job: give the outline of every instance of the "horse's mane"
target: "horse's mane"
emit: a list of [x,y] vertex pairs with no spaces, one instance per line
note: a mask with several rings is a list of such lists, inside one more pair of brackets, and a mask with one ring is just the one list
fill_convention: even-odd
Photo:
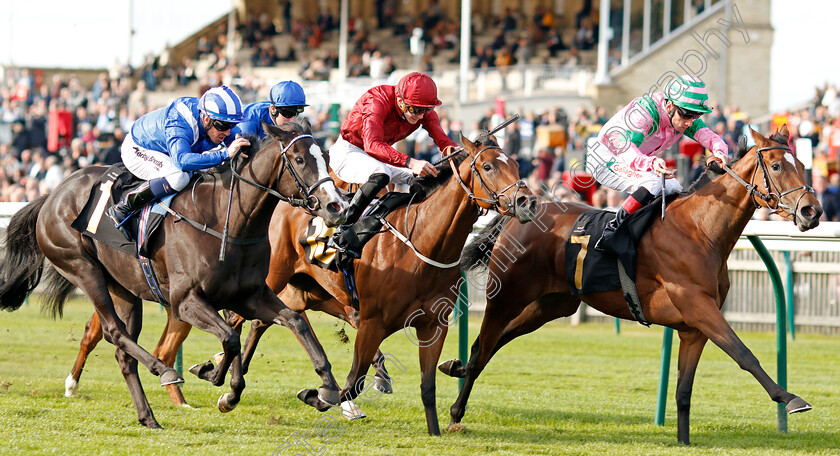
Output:
[[[701,188],[726,172],[715,163],[711,167],[707,167],[700,177],[693,182],[687,189],[680,193],[680,197],[691,195]],[[738,141],[732,161],[729,162],[729,166],[731,167],[744,157],[749,150],[747,146],[747,136],[741,135],[738,139]],[[770,139],[779,142],[784,143],[783,138],[777,133],[770,137]]]
[[[434,191],[442,186],[452,177],[453,172],[451,167],[446,160],[434,166],[438,171],[438,176],[428,176],[421,178],[415,178],[412,182],[412,186],[416,185],[421,187],[427,196],[431,195]],[[478,146],[497,145],[497,143],[488,131],[482,131],[474,143]],[[462,152],[457,154],[454,158],[456,169],[466,158],[466,153]]]

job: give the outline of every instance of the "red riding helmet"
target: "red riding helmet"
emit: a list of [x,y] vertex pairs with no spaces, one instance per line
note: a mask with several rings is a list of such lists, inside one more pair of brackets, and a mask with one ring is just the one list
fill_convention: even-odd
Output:
[[397,86],[397,93],[404,101],[408,105],[419,107],[435,107],[443,104],[437,97],[437,88],[435,82],[428,75],[417,72],[413,72],[402,77]]

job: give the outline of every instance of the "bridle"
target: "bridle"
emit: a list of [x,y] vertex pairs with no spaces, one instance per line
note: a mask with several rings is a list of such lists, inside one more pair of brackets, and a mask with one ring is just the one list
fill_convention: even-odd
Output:
[[[754,167],[751,182],[748,183],[739,176],[728,166],[724,164],[722,168],[748,190],[748,192],[757,208],[761,206],[757,200],[761,200],[774,214],[778,214],[782,210],[788,214],[785,217],[796,223],[797,213],[799,205],[803,197],[808,193],[815,193],[814,189],[810,186],[806,184],[781,192],[775,182],[769,176],[766,163],[764,162],[762,152],[768,150],[778,149],[790,152],[791,148],[781,145],[761,147],[756,150],[758,160],[763,174],[764,182],[764,187],[767,191],[767,193],[760,192],[754,184],[759,166]],[[797,199],[793,208],[782,202],[782,198],[789,194],[799,190],[803,190]],[[771,205],[771,201],[775,199],[775,207]]]
[[287,197],[272,188],[264,186],[258,183],[252,181],[239,174],[236,169],[237,165],[236,161],[239,156],[238,152],[230,161],[231,170],[234,177],[244,182],[268,193],[293,206],[304,207],[311,211],[317,210],[320,204],[318,199],[313,194],[322,184],[333,181],[329,176],[316,181],[312,186],[308,187],[299,174],[295,171],[287,152],[295,142],[306,137],[315,140],[311,134],[304,134],[294,138],[285,146],[278,140],[279,144],[282,149],[281,156],[283,160],[283,164],[277,178],[274,182],[273,186],[277,186],[283,175],[286,169],[288,169],[298,189],[298,193],[304,198]]
[[[474,187],[476,179],[485,193],[489,195],[491,199],[478,197],[465,183],[461,178],[458,170],[453,160],[454,156],[464,151],[463,149],[450,154],[443,159],[448,159],[449,163],[458,182],[472,201],[481,202],[486,204],[501,214],[515,216],[516,210],[516,196],[520,189],[527,187],[521,179],[500,190],[498,193],[489,188],[476,166],[476,161],[485,150],[494,149],[502,150],[500,146],[490,145],[479,150],[471,160],[470,165],[471,171],[474,177],[473,182]],[[512,187],[516,187],[513,198],[508,197],[505,192]],[[507,208],[502,211],[501,202],[503,198],[508,201]]]

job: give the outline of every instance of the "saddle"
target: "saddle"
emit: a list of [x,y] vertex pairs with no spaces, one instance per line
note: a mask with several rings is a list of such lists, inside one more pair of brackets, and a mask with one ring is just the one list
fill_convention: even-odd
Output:
[[149,242],[162,224],[166,214],[165,206],[169,206],[175,195],[170,195],[162,200],[146,206],[140,211],[139,216],[131,217],[126,223],[130,232],[135,233],[136,241],[128,240],[104,213],[107,208],[119,202],[123,194],[139,186],[143,181],[129,172],[122,162],[109,167],[91,190],[87,203],[71,225],[75,229],[85,235],[113,248],[138,258],[150,288],[159,303],[168,307],[169,304],[161,291],[150,261]]
[[[583,212],[575,221],[565,247],[565,266],[572,294],[584,294],[616,290],[623,290],[625,298],[636,320],[643,324],[648,325],[642,313],[635,287],[635,272],[637,256],[636,245],[657,216],[661,215],[661,195],[652,202],[629,216],[626,222],[620,226],[615,235],[614,244],[620,253],[616,256],[595,250],[594,246],[603,232],[605,226],[614,216],[614,212],[595,209]],[[673,201],[678,195],[673,195],[666,198],[666,203]]]

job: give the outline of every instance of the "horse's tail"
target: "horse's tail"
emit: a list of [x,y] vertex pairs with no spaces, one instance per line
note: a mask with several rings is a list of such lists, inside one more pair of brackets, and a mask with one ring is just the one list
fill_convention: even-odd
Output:
[[[460,262],[460,267],[464,272],[474,268],[485,256],[489,260],[494,245],[501,230],[507,222],[511,220],[510,216],[499,214],[486,226],[477,234],[473,241],[466,245],[462,250]],[[487,263],[482,263],[485,268]]]
[[44,275],[44,281],[45,288],[43,298],[42,311],[50,313],[53,318],[59,317],[63,317],[63,308],[69,296],[76,288],[76,286],[59,273],[56,269],[49,267]]
[[25,206],[11,218],[6,231],[6,244],[4,261],[0,266],[0,309],[11,311],[17,310],[40,281],[44,260],[44,255],[38,245],[36,237],[36,221],[48,195],[43,195]]

